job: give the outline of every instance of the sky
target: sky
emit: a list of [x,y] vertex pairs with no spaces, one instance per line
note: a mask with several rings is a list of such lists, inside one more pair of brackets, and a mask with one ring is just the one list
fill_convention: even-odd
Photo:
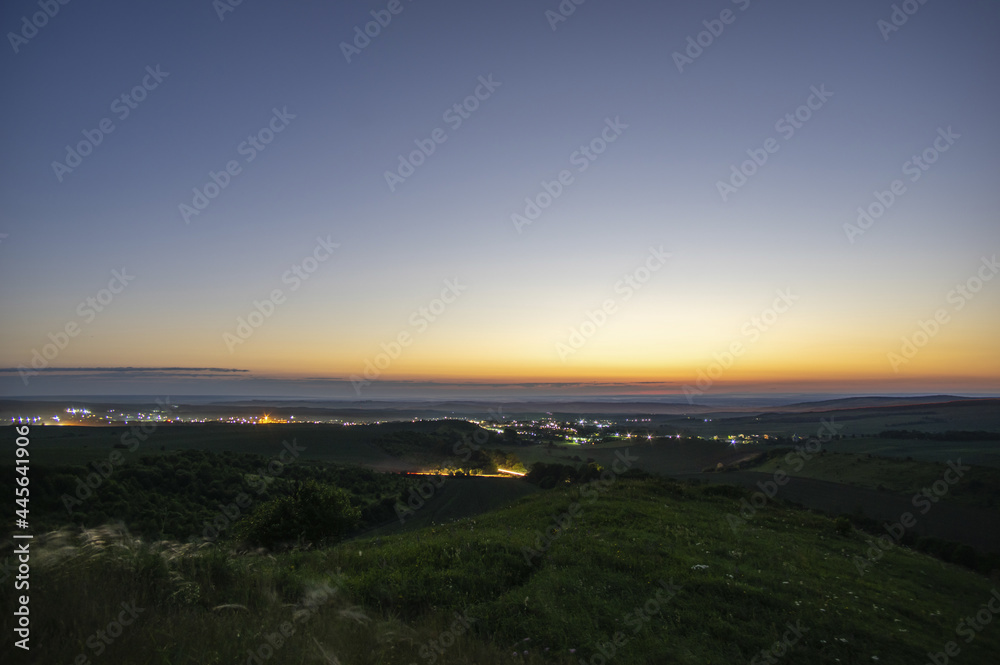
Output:
[[5,41],[0,67],[6,98],[0,141],[0,396],[81,394],[269,394],[355,399],[496,393],[680,395],[696,400],[728,392],[999,394],[1000,390],[1000,308],[997,131],[1000,6],[986,0],[653,2],[593,0],[305,2],[225,1],[53,3],[13,0],[0,9]]

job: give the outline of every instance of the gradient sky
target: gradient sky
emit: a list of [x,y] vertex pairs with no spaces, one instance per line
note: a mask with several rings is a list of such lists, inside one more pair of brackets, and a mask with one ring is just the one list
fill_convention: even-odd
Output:
[[[952,291],[988,268],[1000,245],[997,124],[1000,6],[984,0],[930,0],[885,40],[877,22],[891,20],[893,2],[728,1],[674,3],[589,0],[553,29],[545,11],[558,11],[558,1],[450,2],[401,0],[402,11],[348,63],[341,46],[389,2],[244,2],[220,18],[209,0],[68,3],[15,52],[8,34],[0,65],[5,94],[0,181],[0,395],[86,393],[242,393],[251,385],[269,393],[379,398],[393,385],[430,395],[436,382],[544,382],[558,392],[597,381],[611,392],[673,393],[702,379],[701,389],[1000,393],[1000,279],[985,280],[971,299]],[[178,208],[233,159],[243,170],[188,224]],[[772,137],[779,150],[724,202],[716,184]],[[574,179],[539,218],[517,231],[511,218],[565,169]],[[392,192],[384,175],[439,127],[448,138]],[[106,117],[115,127],[60,183],[52,165]],[[873,225],[850,241],[844,227],[898,178],[906,189]],[[726,9],[735,17],[680,73],[673,57]],[[285,301],[240,345],[223,339],[277,288]],[[296,116],[251,163],[238,146],[270,123],[275,108]],[[628,126],[582,173],[571,159],[615,118]],[[135,279],[92,319],[77,308],[124,268]],[[314,253],[319,237],[340,245],[297,290],[282,275]],[[958,137],[914,183],[903,166],[949,128]],[[456,130],[443,115],[490,77],[500,84]],[[157,67],[168,75],[122,120],[112,104]],[[832,94],[790,138],[775,125],[823,86]],[[80,330],[35,376],[17,370],[74,321]],[[350,383],[401,332],[412,341],[366,385]],[[628,300],[620,283],[660,247],[670,256]],[[20,32],[38,3],[15,0],[0,9],[3,32]],[[615,310],[575,349],[570,335],[609,299]],[[432,321],[420,314],[456,278],[465,290]],[[781,291],[798,298],[767,325],[756,325]],[[926,341],[919,325],[940,310],[946,319]],[[915,337],[921,348],[904,358],[903,339]],[[744,346],[730,364],[722,354],[736,342]]]

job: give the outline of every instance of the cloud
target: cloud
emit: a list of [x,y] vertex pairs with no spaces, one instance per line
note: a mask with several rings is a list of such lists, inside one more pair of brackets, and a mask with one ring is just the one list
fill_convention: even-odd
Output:
[[[159,374],[189,373],[208,374],[237,373],[246,373],[250,370],[240,369],[203,367],[199,368],[185,367],[50,367],[45,369],[45,373],[101,373],[154,375]],[[0,373],[19,373],[19,368],[8,368],[0,367]]]

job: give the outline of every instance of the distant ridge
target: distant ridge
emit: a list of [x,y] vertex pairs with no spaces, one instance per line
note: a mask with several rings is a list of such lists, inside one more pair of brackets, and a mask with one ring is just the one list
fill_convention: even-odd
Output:
[[899,397],[873,396],[867,396],[794,403],[782,407],[778,407],[770,410],[780,412],[786,410],[823,410],[857,408],[903,406],[922,404],[955,402],[959,401],[985,399],[981,398],[957,396],[953,395],[931,395],[927,396]]

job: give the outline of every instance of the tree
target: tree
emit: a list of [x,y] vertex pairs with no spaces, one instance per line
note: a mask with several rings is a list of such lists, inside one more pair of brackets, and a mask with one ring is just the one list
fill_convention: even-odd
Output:
[[356,527],[360,520],[360,510],[350,505],[350,495],[345,491],[330,485],[322,485],[313,480],[307,480],[296,487],[294,493],[278,497],[260,505],[247,517],[235,525],[234,534],[250,544],[268,547],[297,543],[327,544],[336,542]]

